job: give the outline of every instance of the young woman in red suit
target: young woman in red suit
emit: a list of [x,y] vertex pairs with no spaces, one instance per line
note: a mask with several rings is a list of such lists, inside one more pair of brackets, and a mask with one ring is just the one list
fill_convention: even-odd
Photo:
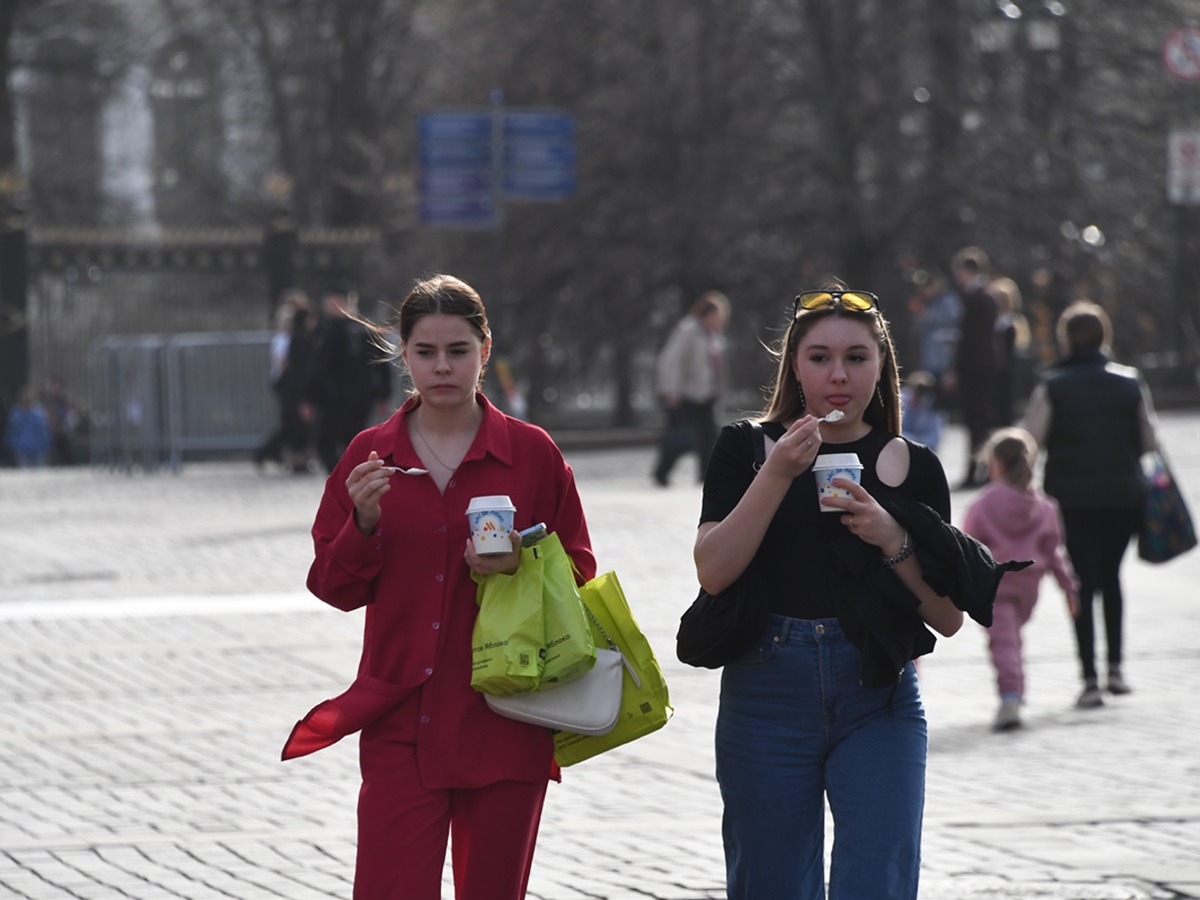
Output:
[[[413,394],[390,419],[357,435],[330,476],[313,527],[316,556],[307,580],[310,591],[341,611],[365,608],[363,649],[356,679],[346,692],[317,706],[297,724],[283,751],[284,760],[308,754],[359,731],[362,783],[358,805],[358,846],[354,890],[355,900],[440,900],[442,869],[450,840],[457,900],[521,900],[525,895],[547,783],[558,776],[550,731],[495,715],[471,686],[471,633],[477,610],[473,573],[515,572],[520,562],[518,530],[542,521],[559,537],[584,580],[596,574],[588,532],[572,471],[545,431],[497,411],[479,389],[492,346],[485,310],[477,291],[456,277],[437,275],[418,282],[400,306],[394,327],[400,338],[393,355],[408,368]],[[517,509],[511,553],[479,557],[472,548],[465,511],[472,497],[508,494]],[[424,475],[396,470],[425,469]]]

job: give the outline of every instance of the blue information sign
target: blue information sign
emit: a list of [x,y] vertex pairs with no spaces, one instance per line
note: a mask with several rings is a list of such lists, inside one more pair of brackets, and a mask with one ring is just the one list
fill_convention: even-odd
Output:
[[576,186],[575,169],[575,125],[573,115],[553,110],[509,112],[498,107],[493,111],[446,111],[426,114],[419,119],[420,203],[421,223],[432,226],[467,228],[498,228],[501,200],[561,200],[574,194]]
[[498,225],[493,140],[492,113],[488,111],[433,112],[421,117],[419,123],[419,158],[421,166],[421,222],[431,226],[469,228],[493,228]]
[[552,111],[505,112],[503,119],[504,153],[501,188],[506,199],[552,200],[568,198],[576,191],[574,117],[567,113]]
[[480,140],[490,144],[492,125],[492,114],[488,111],[466,112],[441,112],[428,114],[421,117],[419,127],[422,140]]

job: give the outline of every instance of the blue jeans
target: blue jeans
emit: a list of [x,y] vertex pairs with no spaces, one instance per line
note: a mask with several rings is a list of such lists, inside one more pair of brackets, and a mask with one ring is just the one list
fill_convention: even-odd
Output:
[[729,900],[822,900],[825,896],[824,867],[825,797],[833,814],[834,838],[829,885],[829,900],[917,900],[928,730],[912,662],[906,665],[897,688],[867,689],[860,685],[860,652],[844,635],[837,619],[804,620],[772,615],[765,633],[744,656],[724,668],[716,733],[716,773],[724,804],[723,829]]

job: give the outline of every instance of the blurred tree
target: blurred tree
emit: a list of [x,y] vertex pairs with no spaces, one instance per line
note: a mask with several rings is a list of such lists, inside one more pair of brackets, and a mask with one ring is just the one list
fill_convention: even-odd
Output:
[[[161,116],[159,147],[206,132],[192,167],[215,173],[187,211],[197,221],[263,224],[283,204],[302,227],[374,225],[388,234],[386,250],[364,276],[366,293],[394,297],[417,272],[448,268],[479,285],[514,373],[529,389],[535,415],[579,391],[582,403],[611,403],[622,424],[650,403],[649,361],[668,328],[701,290],[720,288],[733,300],[731,367],[747,402],[766,375],[758,340],[778,336],[791,294],[831,275],[881,291],[892,319],[903,320],[903,266],[944,264],[965,243],[984,245],[1002,271],[1060,303],[1074,284],[1099,285],[1112,303],[1143,307],[1163,324],[1178,239],[1163,187],[1166,134],[1186,112],[1183,89],[1165,76],[1158,56],[1163,37],[1186,16],[1187,0],[1156,0],[1133,10],[1121,0],[1095,0],[1085,16],[1055,0],[859,0],[741,0],[651,0],[634,6],[614,0],[548,4],[532,0],[370,0],[332,5],[319,0],[159,0],[151,17],[141,0],[29,0],[19,20],[8,3],[0,27],[17,25],[27,49],[68,38],[93,58],[91,129],[105,128],[116,75],[187,39],[210,61],[220,100],[217,116],[197,111],[182,127]],[[417,116],[433,110],[486,107],[497,89],[506,108],[560,107],[576,116],[577,195],[558,203],[506,203],[500,230],[473,232],[418,227]],[[67,92],[34,98],[21,81],[24,135],[68,111]],[[72,139],[23,168],[67,177],[86,140]],[[52,186],[35,215],[71,206],[65,180]],[[0,132],[0,167],[22,144]],[[113,216],[111,197],[97,201]]]
[[11,60],[11,43],[13,38],[15,21],[21,4],[19,0],[0,4],[0,72],[4,77],[0,84],[0,173],[16,173],[17,165],[14,114],[10,82],[8,76],[12,69]]
[[5,414],[20,388],[26,384],[29,359],[25,274],[23,262],[24,247],[23,182],[18,166],[13,102],[8,74],[11,70],[11,48],[18,2],[0,4],[0,76],[4,76],[0,84],[0,413]]
[[392,115],[400,114],[411,121],[412,109],[404,101],[414,93],[412,84],[403,83],[414,24],[421,3],[410,0],[357,0],[353,3],[330,4],[316,0],[264,0],[253,5],[227,0],[212,0],[228,26],[228,33],[249,49],[265,99],[277,172],[286,178],[298,218],[302,224],[348,227],[379,223],[384,212],[381,201],[386,179]]
[[224,224],[225,208],[212,200],[227,196],[228,192],[221,168],[225,144],[220,112],[221,89],[211,51],[193,34],[184,32],[161,47],[152,63],[149,95],[153,126],[154,151],[152,178],[155,205],[159,220],[175,227],[200,227]]

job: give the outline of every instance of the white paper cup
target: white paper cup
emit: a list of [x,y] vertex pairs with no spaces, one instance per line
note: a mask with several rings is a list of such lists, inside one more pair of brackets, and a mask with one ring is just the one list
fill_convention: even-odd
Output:
[[823,512],[843,513],[845,511],[835,507],[825,505],[820,501],[826,497],[835,497],[850,498],[849,490],[838,488],[831,483],[834,478],[841,477],[852,480],[856,483],[861,483],[862,465],[857,455],[853,453],[835,453],[818,455],[813,464],[813,468],[816,481],[818,502]]
[[505,495],[478,496],[471,500],[466,512],[475,551],[481,555],[503,554],[511,552],[513,548],[510,536],[514,526],[515,508],[509,496]]

